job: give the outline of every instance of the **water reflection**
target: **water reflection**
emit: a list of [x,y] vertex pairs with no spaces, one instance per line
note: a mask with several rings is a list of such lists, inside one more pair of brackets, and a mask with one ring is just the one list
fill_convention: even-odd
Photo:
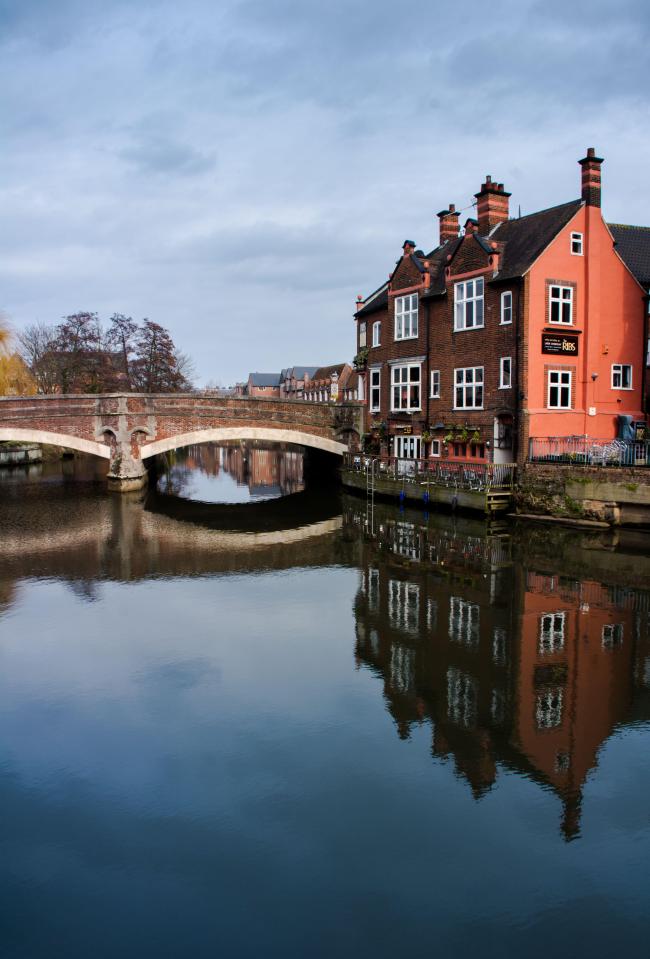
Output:
[[645,948],[650,720],[649,555],[641,535],[486,527],[482,522],[379,507],[369,518],[364,501],[310,490],[267,502],[211,506],[150,492],[112,497],[77,466],[85,482],[50,471],[47,483],[14,479],[0,488],[0,786],[2,793],[0,895],[7,905],[2,946],[7,955],[49,956],[52,941],[66,957],[127,954],[156,955],[389,956],[430,951],[432,941],[443,955],[604,955],[615,948],[634,956]]
[[303,467],[303,452],[248,443],[226,446],[208,443],[177,450],[160,459],[161,474],[157,482],[157,490],[161,493],[207,503],[241,503],[271,499],[304,490]]
[[[610,559],[612,579],[621,579],[621,586],[538,571],[536,564],[548,565],[548,558],[537,554],[535,537],[519,543],[503,532],[473,532],[469,523],[447,523],[442,527],[384,510],[367,537],[355,609],[358,662],[381,677],[387,705],[401,738],[407,739],[415,726],[430,723],[432,756],[452,760],[477,799],[495,784],[500,766],[523,773],[554,789],[563,801],[562,831],[567,840],[579,835],[582,789],[589,774],[598,764],[598,750],[618,726],[639,719],[634,700],[643,700],[643,715],[650,718],[650,592],[627,587],[627,560],[617,564],[609,533],[600,546]],[[554,532],[557,555],[573,542],[573,552],[579,552],[580,535]],[[367,530],[366,515],[352,504],[346,521]],[[650,562],[646,556],[636,572],[640,582],[649,583]],[[593,552],[599,544],[592,539],[587,547]],[[541,539],[548,544],[547,530]]]

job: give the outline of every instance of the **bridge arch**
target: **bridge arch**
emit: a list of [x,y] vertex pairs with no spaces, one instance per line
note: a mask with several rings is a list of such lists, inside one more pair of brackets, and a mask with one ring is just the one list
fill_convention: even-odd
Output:
[[257,440],[276,443],[287,443],[316,449],[340,456],[347,452],[347,445],[324,437],[296,430],[264,427],[218,427],[220,428],[205,429],[176,435],[143,445],[140,450],[140,456],[144,459],[178,448],[209,442],[216,442],[248,440]]
[[34,443],[41,445],[47,445],[70,449],[110,460],[111,452],[110,447],[103,443],[88,440],[68,434],[61,434],[42,430],[10,427],[12,428],[0,428],[0,442]]

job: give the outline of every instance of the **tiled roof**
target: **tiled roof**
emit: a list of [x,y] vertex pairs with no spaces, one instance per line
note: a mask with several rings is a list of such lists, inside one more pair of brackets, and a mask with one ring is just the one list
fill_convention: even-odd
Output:
[[251,385],[259,387],[279,386],[280,380],[280,375],[277,373],[260,373],[257,372],[248,374]]
[[616,244],[616,249],[628,267],[640,283],[646,287],[650,286],[650,227],[644,227],[620,224],[608,224]]
[[506,221],[500,224],[491,235],[491,239],[505,244],[502,260],[498,276],[499,279],[508,279],[522,276],[554,238],[582,206],[582,200],[579,199],[522,217]]
[[367,315],[381,309],[385,308],[388,302],[388,283],[384,284],[368,296],[363,307],[355,313],[355,317]]
[[330,379],[335,372],[339,377],[347,364],[344,363],[318,368],[315,372],[312,378],[313,381],[318,381]]

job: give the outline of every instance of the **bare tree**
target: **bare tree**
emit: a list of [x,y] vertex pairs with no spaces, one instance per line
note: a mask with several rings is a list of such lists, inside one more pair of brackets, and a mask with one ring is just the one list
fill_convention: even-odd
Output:
[[117,313],[112,315],[109,321],[109,328],[106,338],[106,345],[120,354],[122,369],[125,379],[125,385],[128,390],[133,390],[132,370],[131,366],[135,355],[138,333],[138,324],[130,317]]
[[59,366],[56,355],[57,329],[41,322],[37,322],[28,326],[18,334],[17,339],[19,353],[34,378],[39,393],[50,394],[57,391],[59,376]]
[[[181,392],[192,387],[179,367],[179,354],[168,331],[153,321],[145,319],[138,333],[135,358],[131,366],[135,387],[139,392],[148,393]],[[181,355],[182,361],[187,366],[188,360]]]

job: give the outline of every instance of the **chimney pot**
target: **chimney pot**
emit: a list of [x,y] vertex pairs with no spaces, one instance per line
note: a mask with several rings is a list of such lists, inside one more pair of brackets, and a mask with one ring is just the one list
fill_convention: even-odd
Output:
[[491,175],[487,175],[479,193],[475,194],[477,202],[478,233],[483,236],[489,234],[494,227],[509,219],[509,198],[511,194],[505,191],[503,183],[492,181]]
[[448,240],[457,238],[459,234],[459,215],[456,211],[455,204],[450,203],[448,210],[443,210],[438,213],[440,234],[439,232],[439,238],[440,245]]
[[587,154],[583,159],[578,161],[581,166],[581,191],[582,199],[587,206],[601,207],[601,166],[604,161],[595,155],[595,149],[591,147],[587,149]]

